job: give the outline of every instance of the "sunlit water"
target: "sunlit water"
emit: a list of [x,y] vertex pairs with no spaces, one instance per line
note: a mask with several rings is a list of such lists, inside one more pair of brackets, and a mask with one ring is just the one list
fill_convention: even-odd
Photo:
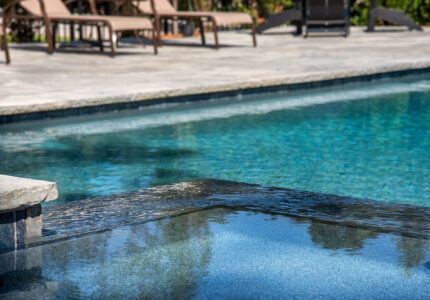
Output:
[[9,299],[48,299],[56,297],[62,299],[189,299],[195,297],[201,299],[427,299],[430,283],[430,257],[428,240],[395,235],[346,226],[326,224],[314,220],[298,219],[255,212],[216,208],[131,226],[120,227],[106,232],[0,255],[0,264],[4,266],[16,257],[31,258],[31,267],[0,274],[0,298]]
[[57,203],[198,178],[215,178],[381,200],[430,206],[430,81],[421,79],[417,81],[390,83],[253,100],[185,109],[161,110],[150,113],[118,113],[95,118],[91,117],[33,123],[0,126],[0,173],[57,182],[60,196]]

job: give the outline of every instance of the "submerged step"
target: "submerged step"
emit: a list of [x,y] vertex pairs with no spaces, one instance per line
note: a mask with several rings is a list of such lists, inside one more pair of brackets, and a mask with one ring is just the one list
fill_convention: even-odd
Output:
[[47,242],[87,233],[101,231],[122,225],[136,223],[213,207],[224,207],[249,209],[282,215],[307,218],[324,222],[368,228],[384,232],[392,232],[404,235],[428,238],[430,234],[430,208],[425,207],[346,197],[291,189],[272,187],[228,181],[211,179],[196,180],[155,187],[124,193],[71,202],[65,204],[46,207],[43,213],[44,222],[42,242]]

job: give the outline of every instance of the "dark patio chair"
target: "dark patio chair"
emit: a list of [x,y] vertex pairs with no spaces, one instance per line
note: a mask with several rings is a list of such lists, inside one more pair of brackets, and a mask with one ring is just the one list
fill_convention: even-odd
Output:
[[4,51],[5,53],[5,57],[7,65],[8,64],[10,63],[10,59],[8,46],[6,32],[5,28],[3,27],[2,20],[0,20],[0,36],[1,40],[0,49]]
[[306,28],[305,37],[308,36],[310,31],[327,31],[325,30],[334,31],[340,31],[344,33],[346,38],[349,34],[349,15],[347,7],[345,4],[344,0],[307,0],[306,5],[306,9],[305,20]]
[[[4,7],[4,26],[6,27],[9,19],[39,20],[43,20],[45,25],[46,37],[48,44],[48,53],[53,53],[55,48],[55,25],[59,23],[64,23],[88,25],[95,25],[98,30],[98,35],[100,51],[103,51],[103,47],[100,29],[101,26],[107,26],[109,30],[109,39],[111,47],[111,57],[115,56],[116,37],[116,33],[124,31],[151,30],[153,35],[154,53],[157,54],[157,42],[153,24],[149,19],[140,17],[107,16],[91,15],[75,15],[71,14],[65,5],[61,0],[16,0]],[[24,9],[27,14],[18,14],[16,8],[18,4]],[[51,33],[54,29],[54,34]],[[94,3],[91,4],[95,7]]]
[[370,5],[368,15],[368,31],[374,31],[375,24],[377,17],[383,20],[397,25],[401,25],[406,26],[411,30],[416,29],[414,30],[423,31],[421,27],[407,15],[409,11],[412,7],[415,1],[416,0],[411,0],[408,5],[405,11],[397,9],[382,7],[377,6],[376,0],[370,0]]

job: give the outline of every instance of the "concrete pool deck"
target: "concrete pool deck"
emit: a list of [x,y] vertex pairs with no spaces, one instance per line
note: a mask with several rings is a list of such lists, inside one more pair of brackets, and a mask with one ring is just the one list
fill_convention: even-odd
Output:
[[[293,27],[282,27],[257,36],[258,47],[253,49],[249,31],[229,32],[220,32],[221,49],[199,47],[200,37],[167,40],[157,56],[153,55],[151,46],[143,48],[136,43],[120,44],[116,58],[99,53],[96,48],[85,50],[61,49],[53,55],[46,55],[46,44],[11,44],[12,65],[0,65],[0,116],[6,116],[123,103],[129,103],[176,96],[208,93],[337,79],[389,72],[430,68],[430,28],[425,28],[424,32],[410,31],[391,27],[367,34],[363,28],[352,28],[351,37],[310,37],[306,39],[292,35]],[[207,43],[213,45],[213,34],[207,33]]]

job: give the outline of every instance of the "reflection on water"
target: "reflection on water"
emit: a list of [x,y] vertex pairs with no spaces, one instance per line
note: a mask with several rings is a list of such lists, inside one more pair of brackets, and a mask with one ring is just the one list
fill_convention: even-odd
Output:
[[319,244],[326,249],[337,250],[344,249],[353,253],[358,253],[364,246],[365,241],[368,239],[373,239],[378,236],[378,232],[369,230],[350,227],[335,224],[328,226],[322,222],[312,221],[308,229],[308,231],[314,243]]
[[250,211],[236,210],[224,208],[212,208],[179,216],[150,221],[139,225],[125,226],[105,232],[31,248],[0,256],[0,298],[41,299],[56,297],[61,298],[149,298],[153,299],[206,297],[239,298],[280,298],[285,297],[310,298],[385,298],[389,297],[420,298],[428,295],[430,280],[428,266],[430,257],[427,240],[384,233],[358,228]]
[[[319,244],[326,249],[337,250],[343,250],[347,253],[352,254],[359,254],[369,240],[378,238],[379,234],[377,231],[350,227],[343,225],[333,224],[329,226],[326,224],[316,221],[311,221],[308,231],[314,243]],[[428,239],[420,239],[403,236],[392,237],[397,249],[398,259],[398,263],[404,270],[406,275],[411,275],[413,268],[422,266],[426,258],[428,250]]]
[[399,260],[399,264],[404,268],[405,272],[408,276],[412,274],[413,268],[425,265],[426,258],[428,250],[428,240],[424,239],[418,239],[403,237],[398,237],[394,238],[395,243],[398,250]]

